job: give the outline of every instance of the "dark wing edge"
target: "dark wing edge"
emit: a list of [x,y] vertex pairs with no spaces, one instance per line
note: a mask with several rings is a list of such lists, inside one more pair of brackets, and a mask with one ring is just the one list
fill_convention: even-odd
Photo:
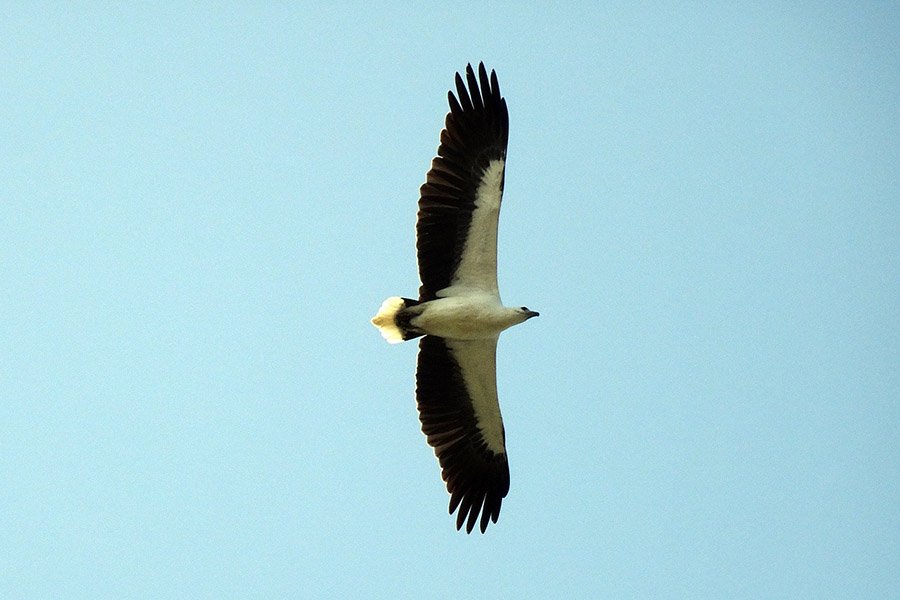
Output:
[[509,133],[509,120],[506,102],[501,94],[496,74],[492,69],[489,77],[483,63],[479,63],[477,79],[471,64],[466,66],[466,83],[457,72],[455,79],[458,100],[452,91],[448,92],[450,111],[446,116],[445,127],[441,132],[439,148],[420,191],[417,225],[417,252],[421,284],[418,298],[423,301],[434,299],[437,292],[450,285],[469,227],[475,205],[475,194],[484,173],[492,160],[505,160]]
[[416,399],[423,432],[433,449],[442,469],[442,477],[451,496],[449,506],[450,515],[458,510],[456,525],[458,530],[466,523],[466,533],[471,533],[481,513],[480,528],[482,534],[486,531],[489,521],[496,523],[500,512],[502,501],[509,491],[510,479],[509,468],[506,453],[494,453],[487,446],[478,428],[472,401],[461,374],[459,365],[442,338],[426,336],[420,340],[416,384]]

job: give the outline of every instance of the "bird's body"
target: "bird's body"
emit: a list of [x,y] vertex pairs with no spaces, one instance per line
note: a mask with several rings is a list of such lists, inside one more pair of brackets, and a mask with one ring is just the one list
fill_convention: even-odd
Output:
[[416,376],[416,395],[422,429],[438,457],[451,499],[450,512],[458,510],[457,529],[465,523],[467,532],[471,532],[480,514],[480,529],[484,533],[489,521],[496,522],[502,501],[510,488],[505,436],[496,387],[496,346],[501,331],[539,314],[524,307],[503,307],[497,283],[497,228],[504,184],[508,127],[507,107],[493,71],[489,79],[482,63],[477,78],[470,65],[466,71],[468,91],[459,74],[455,77],[458,98],[449,93],[450,109],[438,152],[420,192],[417,228],[417,249],[421,283],[418,300],[398,297],[387,298],[372,321],[388,342],[395,343],[422,336]]
[[[423,335],[433,335],[444,338],[465,340],[497,338],[502,331],[527,319],[527,313],[523,313],[522,309],[503,306],[495,294],[474,293],[465,295],[444,297],[411,306],[404,309],[404,316],[408,319],[407,332]],[[398,342],[404,340],[395,338],[387,340]],[[397,299],[392,297],[384,302]]]

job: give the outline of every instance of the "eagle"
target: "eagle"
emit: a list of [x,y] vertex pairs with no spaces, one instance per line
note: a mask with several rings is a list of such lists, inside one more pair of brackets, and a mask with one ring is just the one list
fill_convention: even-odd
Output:
[[418,299],[392,297],[385,300],[372,321],[390,344],[420,337],[416,376],[416,400],[422,431],[440,463],[442,477],[450,494],[449,513],[457,512],[456,527],[471,533],[477,522],[483,534],[491,522],[496,523],[510,484],[505,434],[498,398],[496,376],[496,351],[500,332],[540,314],[525,307],[507,307],[502,304],[497,283],[498,219],[504,187],[509,127],[508,110],[493,69],[489,77],[483,63],[479,64],[477,76],[470,63],[465,69],[465,80],[458,72],[455,77],[456,94],[448,92],[449,108],[438,149],[420,191],[416,228],[416,246],[420,281]]

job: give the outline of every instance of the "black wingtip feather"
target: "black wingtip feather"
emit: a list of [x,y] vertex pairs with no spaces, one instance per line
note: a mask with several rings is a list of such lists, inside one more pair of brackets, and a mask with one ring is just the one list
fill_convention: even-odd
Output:
[[466,77],[471,99],[473,106],[473,110],[478,111],[484,111],[484,105],[482,95],[485,93],[489,93],[489,89],[479,90],[479,83],[470,65],[466,69]]

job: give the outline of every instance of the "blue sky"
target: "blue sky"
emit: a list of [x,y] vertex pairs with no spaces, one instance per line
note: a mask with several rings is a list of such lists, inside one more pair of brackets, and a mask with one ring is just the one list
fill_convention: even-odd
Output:
[[[7,598],[848,598],[896,598],[900,552],[900,306],[900,9],[893,3],[718,3],[713,6],[626,2],[607,5],[427,3],[415,9],[391,2],[324,8],[285,4],[10,4],[0,20],[0,532],[0,596]],[[513,483],[498,524],[482,536],[456,533],[435,459],[419,431],[413,396],[415,344],[388,347],[368,321],[385,296],[417,292],[413,226],[417,193],[436,148],[454,72],[482,59],[496,70],[510,109],[511,133],[500,241],[500,282],[505,302],[540,310],[541,317],[503,334],[498,372]]]

